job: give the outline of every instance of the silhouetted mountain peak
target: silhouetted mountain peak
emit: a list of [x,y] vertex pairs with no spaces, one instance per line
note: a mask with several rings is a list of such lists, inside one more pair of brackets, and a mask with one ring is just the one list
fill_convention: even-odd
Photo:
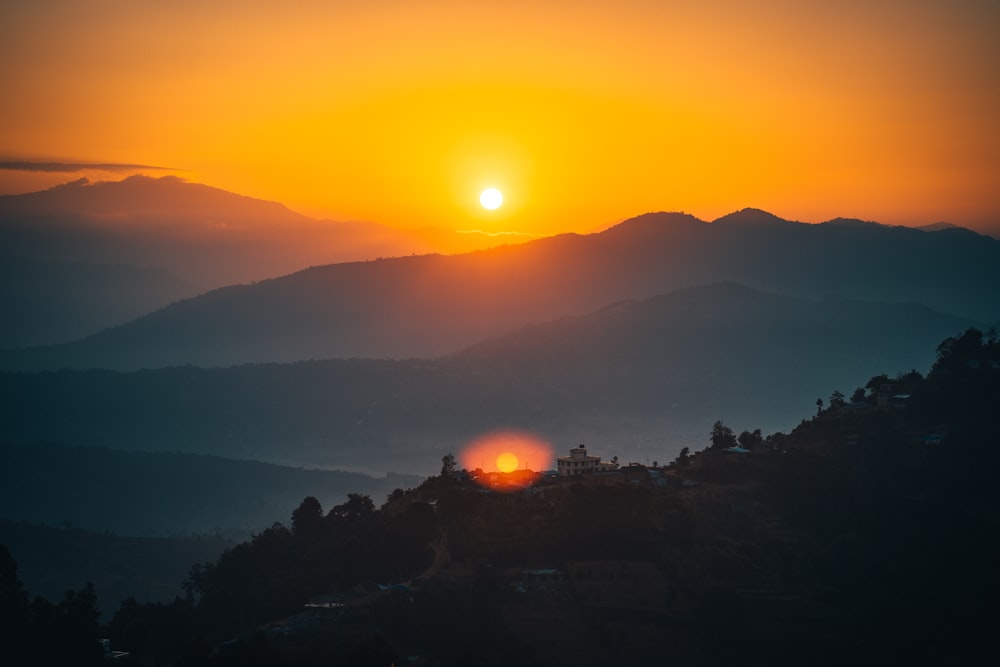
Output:
[[938,222],[914,228],[924,232],[935,233],[942,233],[952,237],[963,235],[970,238],[992,239],[996,241],[996,237],[980,233],[965,227],[946,222]]
[[256,221],[287,220],[306,221],[305,217],[295,213],[282,204],[236,194],[206,185],[189,182],[177,176],[152,177],[141,175],[134,175],[119,181],[105,181],[95,182],[82,178],[38,192],[0,197],[0,215],[46,215],[109,216],[135,218],[186,217],[203,219]]
[[685,212],[649,212],[627,219],[620,224],[625,225],[650,224],[679,224],[696,222],[697,223],[703,223],[704,221],[692,215]]
[[841,227],[873,227],[884,226],[879,223],[873,221],[869,221],[853,218],[839,217],[826,221],[820,224]]
[[690,214],[682,212],[649,212],[632,218],[627,219],[599,233],[600,236],[607,238],[625,239],[658,237],[666,233],[697,229],[707,225],[704,221]]
[[712,224],[751,226],[766,226],[778,224],[788,224],[789,222],[770,213],[759,209],[751,208],[745,208],[716,219]]
[[963,229],[963,228],[952,223],[944,222],[936,222],[938,223],[933,223],[916,227],[916,229],[923,231],[927,231],[931,232],[954,229]]
[[706,224],[703,220],[684,212],[664,212],[648,212],[625,220],[604,231],[641,229],[685,226]]

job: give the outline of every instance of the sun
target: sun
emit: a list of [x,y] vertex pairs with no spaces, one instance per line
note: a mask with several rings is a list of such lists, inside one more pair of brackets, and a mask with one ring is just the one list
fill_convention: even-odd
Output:
[[510,452],[505,452],[497,456],[496,465],[499,471],[505,473],[512,472],[517,469],[519,462],[518,457],[514,454]]
[[481,192],[479,200],[484,209],[490,210],[494,210],[500,207],[503,202],[503,195],[497,188],[487,188]]

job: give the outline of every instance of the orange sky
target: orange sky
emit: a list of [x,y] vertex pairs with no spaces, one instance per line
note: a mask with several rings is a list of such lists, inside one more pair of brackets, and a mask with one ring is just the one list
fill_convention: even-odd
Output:
[[[649,210],[683,210],[708,220],[749,205],[790,219],[820,221],[842,215],[895,224],[923,224],[945,220],[982,230],[1000,229],[1000,3],[995,0],[877,0],[643,1],[503,2],[368,0],[364,2],[183,0],[161,3],[130,0],[11,0],[0,7],[0,159],[143,164],[175,167],[187,178],[243,194],[274,200],[314,217],[375,221],[395,226],[535,232],[589,231]],[[76,178],[77,174],[26,173],[0,169],[0,192],[25,191]],[[480,209],[477,194],[488,185],[503,190],[506,204],[494,213]]]

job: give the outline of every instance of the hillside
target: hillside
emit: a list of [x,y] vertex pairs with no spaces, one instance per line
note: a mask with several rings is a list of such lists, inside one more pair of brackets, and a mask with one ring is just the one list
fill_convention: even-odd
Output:
[[8,408],[0,416],[0,432],[11,441],[48,441],[138,449],[179,450],[308,465],[433,473],[433,462],[488,430],[515,428],[537,433],[559,451],[583,441],[605,454],[632,461],[669,460],[683,447],[700,448],[707,436],[705,426],[722,417],[769,430],[788,430],[833,385],[850,394],[852,382],[887,368],[894,372],[929,368],[935,342],[968,326],[968,322],[914,305],[886,305],[841,299],[809,300],[768,294],[733,284],[719,284],[621,303],[585,315],[536,325],[449,356],[431,360],[337,360],[210,369],[183,367],[127,373],[104,371],[0,374],[0,398]]
[[186,300],[131,322],[70,344],[0,354],[0,368],[19,370],[102,367],[123,370],[186,364],[210,366],[332,358],[400,358],[440,356],[529,324],[587,312],[624,299],[639,299],[695,285],[731,281],[784,295],[814,298],[836,295],[856,300],[919,304],[973,321],[988,323],[1000,320],[1000,304],[992,287],[1000,282],[1000,241],[958,229],[926,231],[839,220],[817,225],[788,222],[748,209],[710,224],[682,214],[649,214],[588,236],[567,235],[455,256],[428,255],[322,266],[251,285],[228,287]]
[[629,466],[616,472],[540,480],[523,492],[499,492],[464,472],[435,476],[414,489],[394,494],[380,509],[360,495],[326,512],[315,498],[305,498],[292,513],[290,526],[276,526],[190,572],[191,598],[169,605],[123,605],[106,629],[115,646],[145,660],[197,655],[207,664],[324,664],[335,656],[355,664],[607,665],[652,663],[669,653],[671,664],[941,664],[973,662],[990,649],[990,602],[1000,589],[995,571],[998,494],[991,477],[998,461],[994,407],[1000,399],[1000,342],[973,329],[942,342],[931,372],[855,379],[869,388],[850,405],[831,404],[787,435],[774,433],[749,450],[728,453],[725,441],[666,467]]

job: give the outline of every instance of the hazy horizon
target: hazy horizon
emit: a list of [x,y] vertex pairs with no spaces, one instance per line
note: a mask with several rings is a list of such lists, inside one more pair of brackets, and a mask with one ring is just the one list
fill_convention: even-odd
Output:
[[[39,189],[72,174],[106,178],[132,173],[169,174],[282,204],[316,219],[370,221],[408,230],[430,227],[535,234],[591,231],[646,211],[689,211],[709,220],[750,205],[793,220],[820,221],[840,216],[917,226],[945,221],[996,235],[999,216],[1000,144],[996,141],[999,5],[979,0],[943,4],[902,2],[829,4],[772,0],[749,7],[731,0],[699,4],[648,2],[457,3],[441,0],[414,6],[389,0],[358,6],[309,2],[292,12],[278,4],[215,2],[152,7],[144,4],[65,1],[53,12],[48,4],[15,3],[1,10],[0,77],[14,103],[1,108],[0,192]],[[505,193],[502,207],[485,211],[476,198],[488,186]]]
[[[848,219],[888,226],[908,227],[917,229],[934,228],[942,225],[960,227],[994,238],[1000,238],[1000,217],[994,225],[974,226],[958,224],[947,218],[927,222],[915,220],[904,223],[892,223],[842,212],[820,219],[800,219],[786,214],[780,210],[765,209],[750,202],[712,217],[682,208],[672,209],[636,210],[605,221],[588,228],[565,229],[542,233],[508,230],[493,231],[471,227],[465,228],[449,224],[447,220],[420,228],[409,228],[374,219],[356,219],[338,220],[316,216],[296,209],[284,201],[267,199],[248,192],[231,192],[210,183],[190,180],[182,173],[165,174],[157,171],[145,173],[144,168],[138,168],[134,172],[109,178],[81,176],[30,189],[16,189],[10,192],[0,192],[0,197],[16,197],[20,195],[33,195],[70,188],[84,188],[122,183],[136,176],[152,180],[173,179],[181,183],[202,186],[266,204],[277,204],[292,214],[316,223],[375,225],[400,232],[418,235],[430,244],[418,247],[400,249],[400,255],[427,252],[462,253],[504,244],[528,242],[535,239],[569,233],[590,234],[605,231],[623,222],[652,213],[677,213],[691,216],[703,222],[711,223],[746,210],[758,210],[789,222],[808,224],[821,224],[837,220]],[[102,170],[93,170],[82,164],[60,164],[66,170],[48,171],[48,163],[19,162],[10,164],[24,165],[26,171],[34,171],[26,165],[40,164],[42,173],[64,173],[68,171],[93,174]],[[451,247],[444,246],[444,233],[452,239],[465,237],[468,241]],[[141,215],[132,214],[133,222],[144,222]],[[132,172],[132,165],[123,165],[123,171]],[[0,162],[0,175],[6,164]],[[102,165],[112,171],[113,165]],[[371,259],[359,255],[356,259]],[[134,200],[127,203],[142,205]]]

